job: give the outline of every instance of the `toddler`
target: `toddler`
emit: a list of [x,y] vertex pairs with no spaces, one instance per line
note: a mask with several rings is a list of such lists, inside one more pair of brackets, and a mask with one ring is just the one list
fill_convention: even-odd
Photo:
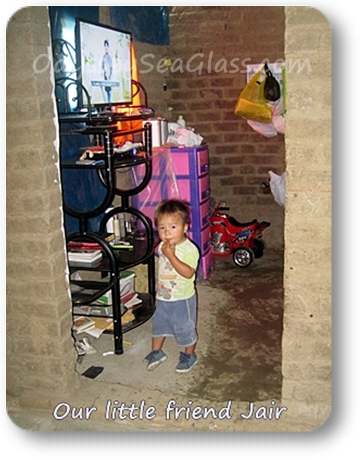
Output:
[[166,337],[174,337],[178,345],[184,348],[184,352],[180,352],[180,359],[175,371],[182,373],[190,371],[197,362],[195,351],[197,340],[196,322],[197,318],[197,303],[195,287],[195,275],[199,259],[199,251],[196,245],[187,238],[186,233],[189,227],[190,219],[189,209],[185,202],[175,199],[162,201],[157,207],[155,213],[155,223],[160,237],[157,291],[156,295],[157,305],[152,321],[152,350],[145,358],[148,370],[152,370],[168,358],[162,349]]

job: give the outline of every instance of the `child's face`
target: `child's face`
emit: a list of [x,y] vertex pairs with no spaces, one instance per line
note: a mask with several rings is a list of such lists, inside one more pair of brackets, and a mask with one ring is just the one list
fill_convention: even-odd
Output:
[[157,226],[160,239],[164,242],[168,242],[169,244],[174,245],[181,243],[186,239],[185,234],[188,229],[188,225],[184,223],[182,217],[178,212],[173,214],[166,214],[162,216],[158,219],[158,224]]

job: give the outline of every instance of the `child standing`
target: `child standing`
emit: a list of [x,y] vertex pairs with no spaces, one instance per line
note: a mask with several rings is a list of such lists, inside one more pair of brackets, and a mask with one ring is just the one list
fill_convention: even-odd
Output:
[[152,350],[145,358],[148,370],[152,370],[167,358],[166,354],[161,350],[166,337],[170,336],[174,337],[178,345],[184,347],[185,352],[180,352],[180,359],[175,371],[183,373],[190,371],[197,361],[195,350],[197,339],[196,323],[197,313],[197,304],[195,286],[195,275],[199,259],[199,250],[186,236],[190,220],[190,214],[188,206],[181,200],[170,199],[160,203],[155,212],[155,221],[161,242],[159,246],[159,259],[157,292],[156,296],[157,302],[157,307],[153,317]]

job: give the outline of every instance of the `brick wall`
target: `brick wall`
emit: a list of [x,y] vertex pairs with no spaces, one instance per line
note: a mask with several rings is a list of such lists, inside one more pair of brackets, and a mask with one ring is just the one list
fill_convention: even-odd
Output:
[[331,74],[331,28],[325,16],[317,10],[309,7],[286,7],[286,21],[285,52],[287,61],[308,63],[300,73],[296,71],[289,73],[287,87],[288,116],[286,130],[287,190],[285,220],[285,256],[284,279],[285,303],[284,307],[283,358],[283,403],[289,407],[288,418],[296,429],[314,429],[325,422],[331,411]]
[[7,390],[11,395],[18,396],[34,407],[46,406],[52,397],[59,398],[73,385],[76,375],[73,371],[76,354],[71,338],[70,296],[67,290],[65,247],[63,229],[62,201],[59,176],[57,143],[57,123],[55,118],[54,89],[50,72],[35,72],[33,65],[36,58],[43,56],[39,66],[46,66],[50,40],[47,9],[42,7],[20,9],[10,20],[7,27],[6,81],[7,85],[6,139],[7,143],[7,311]]
[[269,177],[267,171],[272,170],[279,175],[285,170],[284,155],[284,135],[269,139],[257,133],[247,125],[246,120],[235,116],[233,112],[238,95],[246,84],[246,64],[257,64],[268,58],[272,62],[284,58],[284,32],[285,24],[283,7],[238,7],[234,6],[200,7],[177,6],[171,7],[170,20],[170,43],[169,56],[173,66],[161,75],[167,79],[168,92],[167,97],[168,104],[173,110],[164,114],[175,122],[178,115],[183,114],[188,124],[204,137],[209,146],[210,158],[210,173],[212,197],[216,200],[227,200],[233,215],[244,221],[255,218],[270,220],[272,224],[266,234],[267,244],[277,248],[282,248],[283,240],[283,209],[274,201],[273,196],[263,194],[259,185]]

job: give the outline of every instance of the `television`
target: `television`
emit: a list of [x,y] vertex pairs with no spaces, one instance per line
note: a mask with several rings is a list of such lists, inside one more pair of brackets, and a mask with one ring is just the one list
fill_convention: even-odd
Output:
[[[78,81],[84,86],[91,98],[91,104],[98,107],[115,104],[128,105],[132,104],[132,76],[131,55],[132,37],[131,33],[105,25],[77,18],[76,23],[76,36],[77,74]],[[87,101],[81,100],[83,95],[79,95],[80,101],[80,105],[87,106]]]

